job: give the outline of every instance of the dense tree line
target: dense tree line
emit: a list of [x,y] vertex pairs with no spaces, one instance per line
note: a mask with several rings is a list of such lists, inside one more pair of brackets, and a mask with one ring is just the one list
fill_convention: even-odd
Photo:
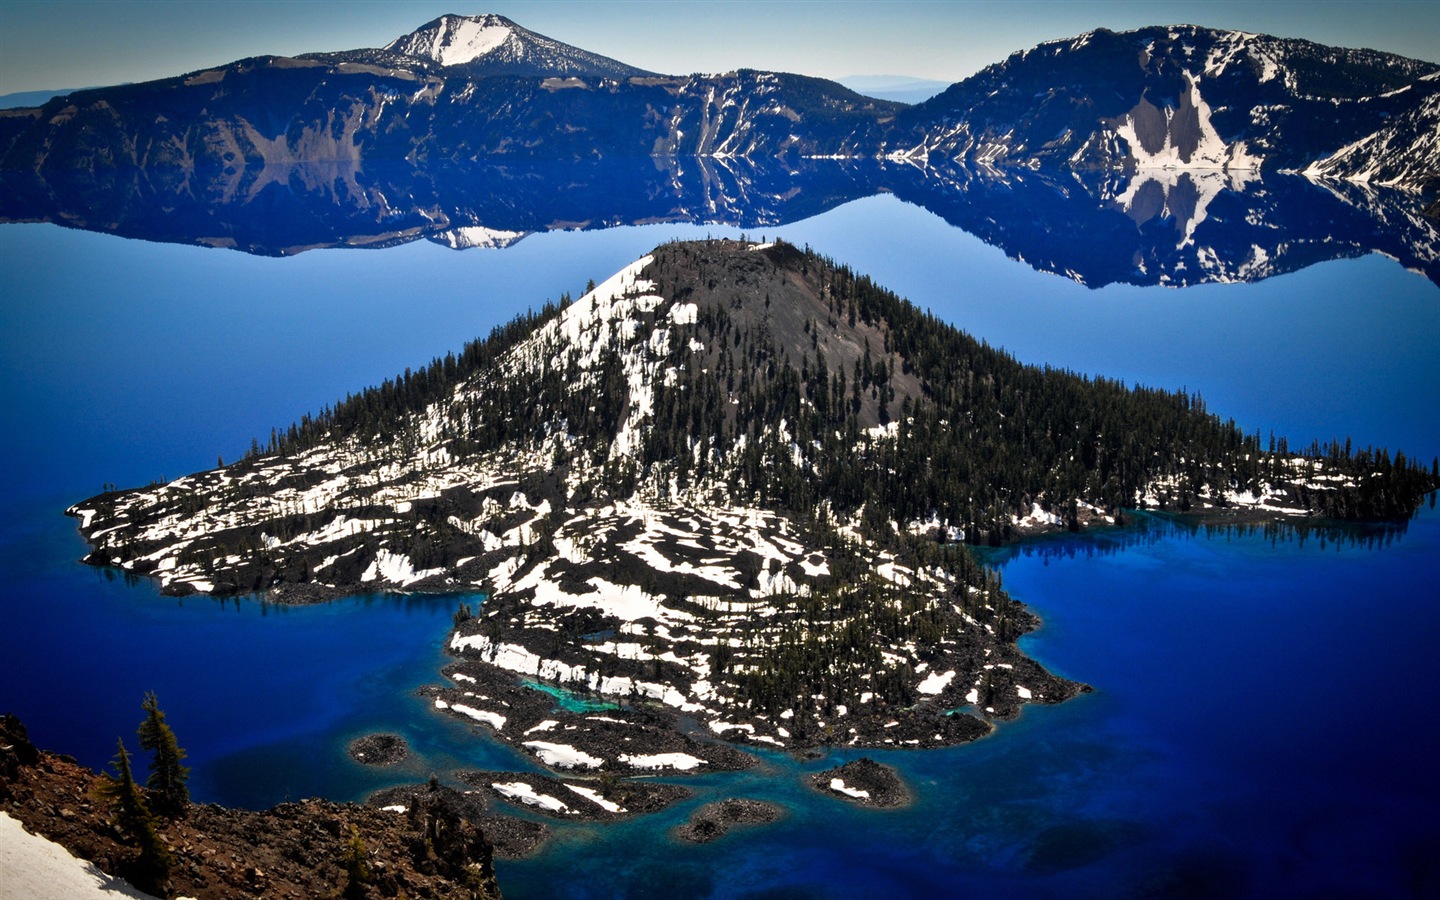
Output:
[[[822,507],[838,515],[863,510],[883,521],[947,521],[991,542],[1011,537],[1011,516],[1024,516],[1035,503],[1077,526],[1077,499],[1113,512],[1136,504],[1138,494],[1163,477],[1162,508],[1188,510],[1203,496],[1286,481],[1301,506],[1329,517],[1376,518],[1406,515],[1437,474],[1385,449],[1353,451],[1349,442],[1309,448],[1304,469],[1293,469],[1287,447],[1262,449],[1260,439],[1209,413],[1199,397],[1026,365],[920,310],[846,267],[782,244],[756,261],[717,245],[676,244],[661,248],[648,274],[667,296],[701,301],[698,321],[671,334],[670,378],[658,381],[640,452],[634,460],[609,460],[597,489],[621,496],[641,480],[686,487],[720,477],[736,496],[808,517]],[[581,371],[576,348],[554,341],[533,349],[538,362],[521,377],[502,371],[503,357],[566,308],[569,297],[494,329],[489,338],[355,395],[272,435],[266,450],[288,455],[340,438],[353,438],[387,460],[411,459],[426,440],[418,415],[432,406],[439,411],[439,440],[455,458],[496,451],[508,445],[533,446],[552,434],[565,433],[599,465],[628,410],[629,386],[616,346],[602,347],[598,363]],[[1355,489],[1333,490],[1313,482],[1318,471],[1353,477]],[[813,299],[801,333],[794,328],[797,284]],[[868,431],[892,426],[893,438],[871,439]],[[834,348],[847,342],[864,348],[848,355]]]
[[[1435,473],[1384,450],[1351,451],[1350,444],[1311,448],[1301,469],[1294,469],[1285,448],[1262,450],[1260,440],[1208,412],[1200,397],[1024,364],[918,309],[843,266],[792,249],[767,283],[778,292],[786,286],[785,272],[799,268],[818,289],[830,321],[806,326],[809,340],[775,332],[768,318],[745,326],[720,303],[694,327],[705,346],[723,348],[705,359],[679,354],[677,384],[659,389],[644,464],[673,470],[681,483],[720,472],[741,495],[806,514],[822,504],[844,513],[859,510],[901,522],[940,518],[996,540],[1010,537],[1010,516],[1027,514],[1034,502],[1076,525],[1076,499],[1113,511],[1136,504],[1137,495],[1161,477],[1168,483],[1158,499],[1164,508],[1188,511],[1206,491],[1212,498],[1228,490],[1260,492],[1264,483],[1313,481],[1316,472],[1345,475],[1358,483],[1353,490],[1292,486],[1300,507],[1331,517],[1376,518],[1406,515],[1435,483]],[[713,271],[725,264],[688,245],[660,254],[655,267],[661,282],[693,280],[714,291]],[[836,364],[816,333],[878,336],[850,366]],[[861,440],[867,429],[894,423],[894,440]],[[723,452],[743,438],[739,452]]]

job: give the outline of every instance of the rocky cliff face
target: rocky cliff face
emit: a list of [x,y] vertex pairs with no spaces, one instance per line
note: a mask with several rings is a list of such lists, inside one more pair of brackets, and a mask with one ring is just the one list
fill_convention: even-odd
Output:
[[1391,186],[1430,186],[1436,183],[1440,157],[1440,74],[1432,74],[1413,84],[1397,89],[1394,96],[1413,95],[1419,102],[1391,116],[1376,130],[1362,136],[1328,156],[1311,163],[1304,171],[1311,178]]
[[[1019,52],[904,113],[900,123],[909,128],[890,137],[887,152],[908,157],[941,157],[1000,167],[1031,164],[1073,168],[1218,170],[1301,169],[1383,129],[1396,132],[1392,142],[1367,141],[1390,155],[1429,159],[1410,168],[1398,166],[1375,180],[1421,187],[1437,178],[1435,156],[1416,149],[1426,130],[1391,120],[1415,114],[1435,92],[1436,65],[1372,51],[1343,49],[1261,35],[1175,25],[1120,33],[1101,30]],[[1336,166],[1322,174],[1349,178]]]
[[0,169],[100,171],[142,168],[183,182],[193,170],[209,181],[218,173],[241,181],[249,170],[300,163],[401,160],[435,163],[501,158],[566,160],[682,156],[866,155],[879,141],[879,129],[901,105],[863,97],[833,82],[799,76],[747,71],[715,76],[606,78],[570,76],[533,77],[433,74],[425,67],[384,67],[369,63],[262,57],[165,81],[70,94],[38,109],[0,112]]

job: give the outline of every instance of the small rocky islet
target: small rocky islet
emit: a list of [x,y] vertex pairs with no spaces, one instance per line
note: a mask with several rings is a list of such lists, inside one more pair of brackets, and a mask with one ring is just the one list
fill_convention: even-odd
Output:
[[389,733],[376,733],[362,736],[351,741],[347,747],[347,753],[355,762],[369,766],[391,766],[405,759],[409,752],[408,746],[401,735]]
[[672,829],[672,836],[679,840],[691,843],[709,843],[724,836],[737,826],[753,826],[773,823],[785,815],[784,808],[774,803],[748,798],[728,798],[700,806],[687,822]]
[[823,793],[865,806],[890,809],[908,805],[913,799],[910,791],[895,769],[867,757],[857,759],[809,776],[807,780],[812,787]]

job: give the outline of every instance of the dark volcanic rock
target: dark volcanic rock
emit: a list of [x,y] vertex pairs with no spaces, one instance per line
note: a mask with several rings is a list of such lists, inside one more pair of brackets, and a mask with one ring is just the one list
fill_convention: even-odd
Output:
[[393,807],[404,807],[406,812],[418,805],[440,803],[458,818],[478,824],[493,846],[495,856],[504,859],[521,859],[537,853],[549,840],[552,831],[546,824],[490,812],[484,795],[476,791],[461,791],[432,782],[424,784],[400,785],[372,793],[365,802],[368,806],[395,811]]
[[607,775],[594,780],[558,779],[534,773],[515,772],[468,771],[458,774],[462,781],[507,803],[554,818],[572,821],[615,821],[658,811],[690,796],[692,792],[686,787],[650,781],[619,779]]
[[[22,767],[33,767],[38,763],[39,755],[37,748],[30,742],[27,730],[18,717],[7,713],[0,720],[0,789],[17,778]],[[4,799],[4,794],[0,792],[0,799]]]
[[549,694],[535,686],[525,684],[514,673],[464,659],[444,670],[457,686],[452,688],[427,687],[422,690],[442,712],[486,730],[490,735],[555,770],[630,775],[680,771],[736,771],[754,766],[755,757],[725,742],[697,740],[679,731],[665,710],[591,700],[592,710],[566,710]]
[[745,798],[731,798],[703,805],[694,813],[689,821],[672,829],[672,834],[678,839],[693,843],[708,843],[724,836],[733,826],[767,824],[775,821],[784,815],[784,809],[776,804]]
[[348,752],[352,759],[364,765],[379,766],[392,765],[404,759],[408,753],[407,744],[401,736],[387,733],[365,735],[351,742],[348,747]]
[[808,777],[811,786],[822,792],[866,806],[892,808],[906,805],[912,801],[911,793],[894,769],[865,757]]

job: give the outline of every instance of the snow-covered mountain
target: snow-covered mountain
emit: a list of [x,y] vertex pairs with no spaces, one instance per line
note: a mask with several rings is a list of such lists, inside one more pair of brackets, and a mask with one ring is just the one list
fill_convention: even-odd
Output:
[[[1388,183],[1420,187],[1436,178],[1436,155],[1416,143],[1427,137],[1424,121],[1396,126],[1391,120],[1412,116],[1436,90],[1432,79],[1440,66],[1374,51],[1330,47],[1299,40],[1189,26],[1165,26],[1120,33],[1101,30],[1016,53],[900,116],[907,127],[890,137],[886,152],[902,157],[958,159],[995,167],[1040,165],[1067,168],[1205,170],[1303,169],[1362,140],[1381,157],[1364,169],[1336,166],[1314,170],[1329,177],[1347,171],[1396,170]],[[1393,140],[1366,139],[1387,127]],[[1408,165],[1388,161],[1395,153],[1413,161]]]
[[206,168],[238,171],[252,166],[338,160],[476,161],[488,158],[562,159],[712,157],[876,157],[984,167],[1089,170],[1308,171],[1314,178],[1364,180],[1420,190],[1436,182],[1436,65],[1388,54],[1194,26],[1162,26],[1121,33],[1102,30],[1022,51],[916,106],[864,97],[835,82],[780,73],[742,71],[706,76],[657,76],[535,34],[500,16],[443,16],[383,48],[252,59],[148,84],[76,92],[35,109],[0,110],[0,167],[18,171]]
[[627,78],[654,74],[530,31],[499,15],[462,16],[444,15],[389,43],[383,50],[402,56],[433,61],[443,67],[470,76],[499,75]]

